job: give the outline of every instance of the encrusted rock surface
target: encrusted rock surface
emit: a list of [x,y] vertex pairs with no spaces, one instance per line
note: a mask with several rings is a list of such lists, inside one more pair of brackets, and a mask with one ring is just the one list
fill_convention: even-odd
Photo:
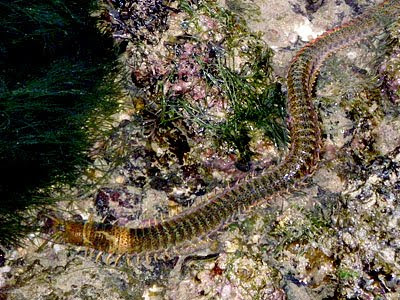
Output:
[[[151,263],[108,265],[85,255],[85,249],[50,242],[40,251],[36,251],[45,240],[33,233],[27,247],[0,251],[0,299],[291,299],[400,299],[400,131],[398,98],[399,68],[399,50],[395,43],[388,56],[382,56],[382,38],[368,40],[340,52],[328,61],[322,69],[316,88],[316,106],[320,113],[324,135],[324,147],[320,167],[305,184],[291,193],[281,195],[216,234],[211,242],[189,256]],[[135,226],[177,214],[201,201],[200,197],[233,183],[251,173],[259,173],[282,158],[284,153],[256,130],[252,134],[250,145],[253,155],[248,170],[239,164],[237,152],[216,144],[211,134],[200,125],[222,121],[230,112],[229,104],[219,88],[210,89],[200,70],[202,65],[216,63],[216,57],[225,51],[223,42],[227,34],[223,7],[244,18],[253,32],[261,30],[263,39],[275,52],[273,66],[278,79],[285,83],[284,77],[291,58],[309,39],[359,14],[375,1],[249,1],[227,0],[220,3],[220,11],[210,4],[214,15],[208,15],[192,2],[185,10],[174,2],[152,1],[109,1],[115,5],[105,21],[112,24],[109,29],[120,42],[126,43],[127,49],[123,56],[130,81],[127,90],[125,109],[115,118],[116,130],[109,140],[97,142],[92,149],[93,167],[83,175],[83,181],[96,183],[89,191],[79,187],[70,192],[69,198],[80,197],[79,201],[66,201],[59,204],[65,218],[76,217],[114,223],[123,226]],[[166,120],[178,116],[165,114],[161,122],[157,113],[166,94],[176,98],[183,97],[202,113],[189,114],[190,110],[178,111],[179,117],[173,126],[162,126]],[[246,66],[246,57],[238,57],[235,67]],[[392,39],[398,38],[398,25],[391,27]],[[181,39],[185,33],[189,33],[197,39]],[[240,40],[247,39],[246,32],[239,32]]]

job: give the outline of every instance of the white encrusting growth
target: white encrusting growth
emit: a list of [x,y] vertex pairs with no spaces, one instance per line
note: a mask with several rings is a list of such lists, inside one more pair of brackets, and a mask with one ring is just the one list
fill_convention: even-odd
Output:
[[296,32],[303,42],[304,41],[309,41],[316,38],[317,37],[323,33],[323,31],[315,31],[313,30],[311,22],[306,18],[304,16],[304,20],[302,24],[295,26],[293,31]]

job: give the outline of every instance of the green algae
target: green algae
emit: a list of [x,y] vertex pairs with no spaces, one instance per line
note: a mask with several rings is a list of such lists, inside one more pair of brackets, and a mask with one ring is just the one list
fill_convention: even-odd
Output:
[[[233,149],[238,156],[238,164],[244,170],[254,154],[250,149],[250,142],[254,139],[253,134],[257,129],[261,130],[263,138],[269,139],[271,143],[280,148],[285,148],[289,140],[285,123],[286,119],[286,106],[285,99],[280,86],[273,77],[272,62],[273,53],[262,40],[259,34],[250,32],[247,28],[243,19],[236,14],[224,9],[209,1],[201,2],[197,5],[181,0],[178,7],[190,16],[181,24],[185,28],[193,28],[184,34],[185,40],[199,41],[203,32],[200,22],[200,15],[207,16],[218,21],[221,27],[217,30],[224,35],[223,43],[216,42],[217,33],[213,32],[207,33],[212,36],[208,42],[216,49],[216,57],[207,63],[203,63],[201,55],[196,54],[194,59],[200,67],[199,76],[206,81],[206,90],[218,92],[209,96],[221,102],[227,102],[228,108],[224,121],[208,115],[207,109],[186,95],[176,95],[164,92],[165,82],[174,82],[177,77],[178,69],[159,81],[152,96],[155,102],[161,104],[158,113],[159,125],[172,128],[181,120],[194,123],[207,130],[221,148]],[[170,46],[179,44],[179,39],[175,38]]]
[[89,14],[95,7],[94,1],[75,1],[67,2],[59,0],[47,1],[36,0],[29,2],[14,0],[12,1],[0,1],[0,31],[2,35],[0,42],[0,162],[1,173],[5,176],[0,184],[0,244],[7,245],[19,242],[20,238],[37,226],[27,212],[53,202],[49,195],[49,189],[56,189],[63,184],[73,184],[83,168],[89,164],[88,152],[95,136],[108,135],[108,130],[100,130],[98,125],[108,119],[119,108],[116,99],[121,85],[116,81],[117,67],[116,59],[117,53],[112,40],[100,33],[96,26],[96,22]]
[[361,276],[360,275],[357,271],[351,269],[345,268],[339,268],[337,271],[337,275],[340,280],[341,280],[347,281],[356,279]]

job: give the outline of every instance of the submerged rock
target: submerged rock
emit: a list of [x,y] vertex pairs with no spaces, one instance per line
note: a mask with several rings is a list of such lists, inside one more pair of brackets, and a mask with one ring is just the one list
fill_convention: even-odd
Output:
[[[5,252],[5,265],[0,268],[0,292],[12,299],[35,299],[41,296],[68,299],[291,299],[398,298],[400,290],[399,252],[400,244],[400,178],[400,155],[398,121],[399,108],[394,97],[397,74],[393,55],[387,58],[368,40],[349,50],[343,50],[325,64],[318,81],[316,105],[319,109],[324,133],[324,147],[319,168],[311,178],[289,194],[280,195],[249,213],[239,216],[236,221],[209,237],[215,240],[201,245],[187,245],[193,252],[181,253],[180,257],[130,265],[123,259],[119,265],[107,265],[84,256],[84,249],[50,243],[41,253],[35,253],[37,245]],[[217,144],[209,126],[222,122],[234,109],[225,92],[209,81],[218,80],[216,70],[204,69],[205,64],[217,68],[217,59],[231,50],[250,52],[254,36],[236,23],[237,32],[226,26],[240,18],[212,2],[183,2],[179,4],[162,2],[112,1],[111,29],[117,39],[129,41],[124,57],[131,80],[127,87],[127,116],[119,119],[119,125],[110,140],[99,143],[96,150],[98,169],[109,175],[90,192],[74,191],[85,201],[59,204],[87,219],[91,214],[95,220],[135,227],[174,215],[201,203],[200,196],[223,190],[228,183],[233,184],[250,173],[258,174],[282,158],[284,151],[277,150],[262,130],[253,125],[247,146],[240,149],[240,144]],[[310,38],[351,17],[371,4],[362,1],[357,5],[350,1],[318,2],[255,1],[253,8],[246,2],[228,1],[226,5],[248,19],[248,26],[254,30],[263,30],[263,37],[276,53],[273,63],[277,74],[283,77],[292,56]],[[379,58],[385,61],[381,71],[387,83],[379,85],[371,82],[375,71],[367,61]],[[235,52],[236,68],[247,68],[250,56],[241,56]],[[246,149],[249,169],[237,167]],[[260,75],[275,80],[268,70]],[[118,164],[110,163],[116,156],[123,162]]]

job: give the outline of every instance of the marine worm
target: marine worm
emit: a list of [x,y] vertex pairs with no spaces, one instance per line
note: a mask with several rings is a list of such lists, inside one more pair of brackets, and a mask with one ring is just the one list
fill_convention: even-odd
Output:
[[58,220],[58,229],[65,243],[84,246],[108,253],[122,255],[126,254],[135,255],[145,255],[160,252],[180,245],[185,242],[205,236],[243,209],[249,208],[266,199],[270,199],[279,192],[287,189],[311,174],[316,167],[322,142],[317,112],[314,110],[312,89],[322,64],[329,55],[340,49],[377,33],[394,21],[399,14],[400,8],[400,0],[387,0],[382,3],[370,9],[365,13],[349,22],[328,31],[306,45],[296,54],[291,62],[287,75],[289,126],[291,140],[288,154],[282,162],[262,175],[242,182],[209,199],[204,203],[188,212],[159,223],[140,228],[127,228],[106,224],[90,222],[78,222]]

